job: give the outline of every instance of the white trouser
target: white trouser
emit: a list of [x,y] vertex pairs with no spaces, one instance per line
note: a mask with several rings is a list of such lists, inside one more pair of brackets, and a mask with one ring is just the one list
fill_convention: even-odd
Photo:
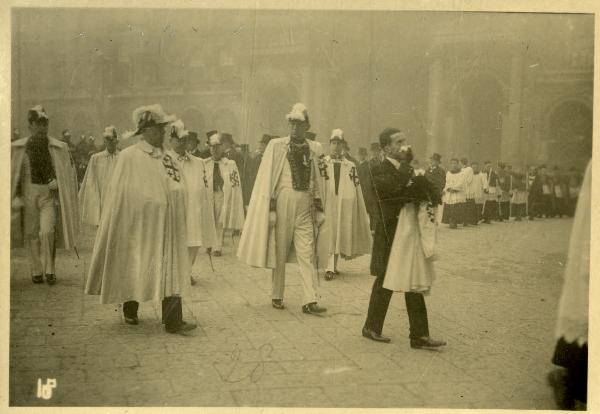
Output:
[[199,246],[188,246],[189,265],[190,271],[191,273],[193,265],[197,256],[198,250],[199,250]]
[[224,195],[223,191],[213,191],[215,225],[216,233],[216,238],[215,245],[213,251],[220,251],[222,250],[224,235],[224,229],[222,213],[223,211]]
[[276,207],[277,216],[275,225],[276,257],[276,266],[273,270],[272,277],[272,299],[283,299],[285,286],[285,266],[290,248],[293,242],[302,279],[304,304],[317,302],[318,276],[315,264],[314,235],[313,223],[311,210],[312,206],[312,197],[310,193],[297,191],[290,189],[282,189],[277,198]]
[[24,186],[24,193],[25,235],[29,245],[30,257],[30,266],[32,275],[50,274],[55,274],[55,241],[56,209],[54,196],[47,185],[39,185],[30,183]]
[[329,257],[328,263],[326,271],[331,272],[335,272],[337,269],[337,264],[339,256],[338,254],[331,254]]

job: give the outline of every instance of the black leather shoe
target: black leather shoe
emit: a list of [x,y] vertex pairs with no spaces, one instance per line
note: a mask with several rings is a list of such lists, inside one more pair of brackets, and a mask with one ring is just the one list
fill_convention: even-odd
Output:
[[43,283],[44,279],[43,280],[43,275],[32,275],[32,282],[38,284]]
[[217,257],[223,256],[222,255],[221,251],[215,250],[212,254],[212,256]]
[[329,281],[333,280],[335,276],[335,272],[329,271],[327,271],[325,275],[325,280]]
[[190,331],[191,331],[197,328],[197,324],[188,323],[184,321],[182,321],[182,322],[177,328],[173,329],[166,329],[167,332],[173,334],[188,335]]
[[282,299],[272,299],[272,304],[273,308],[281,310],[286,309],[286,305],[284,304]]
[[323,313],[327,311],[327,309],[318,305],[316,302],[311,302],[313,303],[306,304],[302,306],[302,309],[303,313],[310,314],[319,314]]
[[197,283],[195,278],[193,277],[191,277],[190,282],[191,280],[191,285],[193,286],[197,284],[195,283]]
[[56,276],[53,274],[46,274],[46,281],[48,285],[54,285],[56,282]]
[[363,327],[362,331],[362,335],[366,338],[379,342],[387,343],[391,342],[391,338],[384,336],[364,327]]
[[139,320],[137,316],[135,317],[124,317],[125,323],[132,325],[137,325],[139,324]]
[[416,349],[435,349],[446,345],[446,342],[432,339],[431,337],[427,336],[428,337],[423,337],[416,339],[411,338],[410,343],[411,348]]

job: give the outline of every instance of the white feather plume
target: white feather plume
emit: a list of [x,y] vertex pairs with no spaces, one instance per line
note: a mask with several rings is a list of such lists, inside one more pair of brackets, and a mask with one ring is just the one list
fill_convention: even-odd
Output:
[[294,104],[290,113],[286,115],[286,119],[289,121],[290,120],[295,120],[306,121],[306,117],[308,113],[307,109],[305,105],[301,103],[298,103]]
[[338,128],[333,130],[332,129],[331,138],[337,137],[342,138],[344,137],[344,131]]

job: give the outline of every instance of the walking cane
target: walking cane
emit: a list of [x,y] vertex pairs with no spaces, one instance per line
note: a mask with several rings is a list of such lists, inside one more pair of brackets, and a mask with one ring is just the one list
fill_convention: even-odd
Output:
[[209,262],[213,273],[215,272],[214,266],[213,265],[211,252],[211,248],[210,248],[208,249],[207,250],[207,254],[209,258]]
[[[512,198],[513,176],[512,178],[512,174],[510,177],[509,194],[511,197]],[[510,219],[512,216],[512,199],[509,203],[509,214],[508,221],[510,221]]]

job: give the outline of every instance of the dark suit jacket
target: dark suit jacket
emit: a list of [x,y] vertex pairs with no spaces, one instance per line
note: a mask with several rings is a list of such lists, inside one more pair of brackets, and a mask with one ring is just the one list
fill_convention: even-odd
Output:
[[372,230],[377,219],[377,202],[372,184],[370,168],[372,170],[379,161],[377,160],[370,160],[364,162],[357,167],[358,174],[366,209],[371,221],[371,226]]
[[440,196],[443,192],[444,187],[445,189],[446,179],[446,172],[443,168],[439,166],[435,168],[428,168],[425,173],[425,176],[434,186]]
[[245,166],[244,177],[245,175],[244,184],[242,188],[243,192],[243,196],[244,206],[247,206],[249,203],[254,185],[257,175],[260,164],[262,160],[262,154],[257,154],[252,158],[250,158],[246,161]]
[[376,221],[370,270],[372,275],[379,277],[384,277],[386,270],[392,243],[395,233],[400,210],[406,201],[405,195],[407,183],[411,177],[412,169],[410,166],[402,165],[398,170],[389,160],[385,160],[372,166],[371,173],[372,181],[366,184],[371,188],[368,190],[373,192],[375,199],[375,212]]

